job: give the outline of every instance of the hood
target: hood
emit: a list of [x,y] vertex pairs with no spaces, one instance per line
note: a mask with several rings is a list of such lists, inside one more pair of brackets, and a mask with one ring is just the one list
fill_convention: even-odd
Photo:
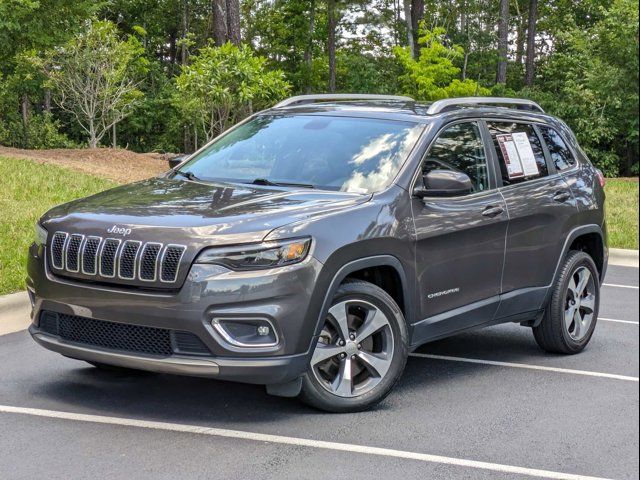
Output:
[[128,239],[146,241],[178,241],[187,237],[194,241],[214,245],[259,242],[273,229],[294,222],[366,202],[371,196],[341,192],[219,183],[208,183],[158,177],[114,188],[92,196],[55,207],[43,216],[42,223],[49,232],[61,230],[89,235],[120,235]]

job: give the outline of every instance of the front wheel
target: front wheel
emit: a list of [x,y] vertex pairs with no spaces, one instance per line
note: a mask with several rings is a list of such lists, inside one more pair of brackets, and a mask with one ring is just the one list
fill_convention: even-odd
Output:
[[582,251],[570,251],[562,266],[552,292],[552,296],[542,321],[538,326],[533,328],[534,337],[541,348],[552,353],[574,354],[583,350],[589,342],[593,334],[597,321],[600,296],[598,271],[591,257]]
[[392,297],[375,285],[361,280],[349,280],[339,287],[334,298],[310,362],[309,368],[303,379],[301,399],[309,405],[331,412],[352,412],[364,410],[371,407],[386,397],[403,372],[408,354],[408,334],[405,320],[400,309]]

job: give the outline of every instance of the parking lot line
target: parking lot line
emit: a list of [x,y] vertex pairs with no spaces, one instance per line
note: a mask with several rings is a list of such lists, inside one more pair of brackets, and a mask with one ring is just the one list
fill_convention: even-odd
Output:
[[638,290],[640,288],[637,286],[630,285],[614,284],[604,283],[603,286],[608,287],[621,288],[630,289],[634,289]]
[[598,318],[598,321],[602,321],[619,323],[628,324],[637,325],[640,323],[636,321],[622,320],[616,319],[602,318]]
[[527,369],[579,375],[605,378],[639,383],[639,378],[635,377],[597,372],[580,370],[566,369],[554,367],[506,362],[470,358],[417,353],[413,353],[408,356],[413,357],[450,361],[489,365],[513,368]]
[[346,452],[351,452],[372,455],[405,459],[492,471],[496,472],[562,480],[607,480],[601,477],[587,476],[479,461],[391,449],[352,444],[315,440],[302,438],[199,426],[193,425],[86,414],[31,408],[0,405],[0,412],[93,423],[151,429],[246,440]]

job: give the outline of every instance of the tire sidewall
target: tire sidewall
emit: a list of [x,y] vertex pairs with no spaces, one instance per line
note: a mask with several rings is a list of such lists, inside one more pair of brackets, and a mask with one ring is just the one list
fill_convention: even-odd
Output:
[[[557,292],[555,292],[551,306],[553,316],[559,320],[556,322],[561,331],[562,337],[564,342],[570,350],[577,352],[582,350],[589,342],[592,336],[596,326],[598,316],[600,299],[600,290],[599,273],[595,264],[590,256],[583,252],[574,252],[567,260],[566,267],[563,269],[565,273],[559,280],[556,286]],[[570,281],[576,271],[579,267],[587,267],[594,279],[595,291],[594,293],[596,297],[594,308],[594,316],[588,332],[581,340],[576,340],[571,337],[564,324],[564,315],[565,311],[564,306],[567,289]]]
[[396,303],[385,291],[374,285],[363,281],[344,283],[338,290],[332,301],[331,306],[346,300],[362,300],[373,304],[387,316],[393,335],[394,350],[391,365],[385,377],[371,390],[359,396],[350,398],[333,395],[324,388],[316,378],[310,367],[303,377],[303,391],[307,402],[318,408],[335,412],[351,412],[369,408],[386,397],[402,374],[408,355],[408,331],[404,317]]

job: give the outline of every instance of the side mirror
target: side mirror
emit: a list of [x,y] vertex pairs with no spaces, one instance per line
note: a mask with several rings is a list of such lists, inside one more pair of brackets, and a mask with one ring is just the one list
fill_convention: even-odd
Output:
[[428,197],[449,197],[465,195],[473,191],[473,185],[469,176],[461,172],[446,170],[441,170],[437,169],[431,171],[422,177],[422,185],[417,184],[413,194],[421,198]]
[[187,156],[185,155],[181,155],[172,158],[168,160],[169,166],[172,169],[174,169],[181,163],[185,160]]

